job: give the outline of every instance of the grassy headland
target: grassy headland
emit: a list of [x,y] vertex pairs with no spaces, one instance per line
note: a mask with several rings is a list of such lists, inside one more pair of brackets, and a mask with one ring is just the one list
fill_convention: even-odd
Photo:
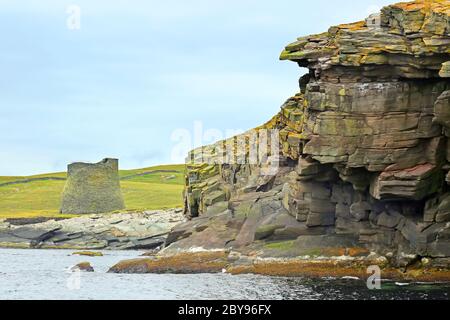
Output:
[[[74,215],[59,215],[62,191],[65,183],[66,172],[58,172],[31,176],[15,177],[0,177],[0,219],[5,218],[57,217],[71,217]],[[164,165],[132,170],[121,170],[120,173],[122,190],[126,205],[128,210],[149,210],[182,207],[182,193],[184,182],[184,165]]]

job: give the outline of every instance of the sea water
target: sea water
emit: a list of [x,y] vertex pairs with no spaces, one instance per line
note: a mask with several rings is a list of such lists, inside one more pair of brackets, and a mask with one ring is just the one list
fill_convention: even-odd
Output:
[[[274,277],[247,275],[234,276],[227,274],[198,274],[194,275],[152,274],[117,274],[107,273],[108,269],[121,260],[137,258],[143,253],[139,251],[103,251],[104,257],[84,257],[72,255],[73,250],[38,250],[0,249],[0,299],[60,299],[64,300],[79,299],[135,299],[142,300],[165,299],[187,299],[191,300],[202,299],[230,299],[273,300],[290,299],[302,300],[331,299],[335,300],[364,299],[450,299],[450,283],[399,283],[384,281],[381,290],[368,290],[365,279],[345,278],[325,278],[321,279]],[[69,269],[78,263],[89,261],[96,271],[92,273],[73,272]]]

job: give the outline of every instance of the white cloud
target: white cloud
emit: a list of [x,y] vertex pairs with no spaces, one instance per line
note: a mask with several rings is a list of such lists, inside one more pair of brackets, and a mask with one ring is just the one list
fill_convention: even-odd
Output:
[[223,1],[192,0],[188,1],[170,0],[163,1],[155,0],[116,0],[112,1],[108,0],[41,0],[30,0],[26,1],[8,0],[0,0],[1,11],[3,12],[44,14],[51,15],[58,14],[67,15],[66,10],[70,5],[75,5],[81,8],[83,15],[90,15],[103,16],[107,15],[124,17],[125,15],[142,16],[150,18],[159,21],[170,19],[177,19],[189,16],[198,16],[210,14],[215,12],[219,13],[223,8],[227,6],[227,2]]
[[179,92],[193,96],[208,97],[235,97],[255,99],[255,98],[264,99],[278,99],[282,96],[295,93],[296,83],[292,83],[289,79],[273,76],[269,74],[259,73],[233,72],[223,73],[191,73],[169,74],[163,75],[162,78],[166,85],[175,86]]
[[383,6],[381,5],[375,4],[371,4],[373,5],[368,6],[366,11],[366,15],[368,16],[372,14],[380,12]]

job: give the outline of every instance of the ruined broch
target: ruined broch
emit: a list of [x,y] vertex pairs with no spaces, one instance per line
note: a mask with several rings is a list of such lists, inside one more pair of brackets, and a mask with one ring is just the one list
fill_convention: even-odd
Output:
[[120,181],[118,171],[118,160],[107,158],[98,163],[93,164],[89,163],[81,163],[79,162],[68,165],[68,175],[66,184],[63,192],[61,213],[68,214],[83,214],[104,213],[124,209],[125,207],[120,187]]

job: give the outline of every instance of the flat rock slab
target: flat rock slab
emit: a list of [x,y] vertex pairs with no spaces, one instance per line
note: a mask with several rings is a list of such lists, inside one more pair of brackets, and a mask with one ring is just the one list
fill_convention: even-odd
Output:
[[0,243],[21,243],[28,242],[29,244],[29,241],[24,240],[26,239],[16,237],[12,235],[8,234],[1,233],[0,236]]
[[168,233],[179,223],[185,221],[182,211],[177,209],[162,211],[132,212],[112,214],[100,214],[78,217],[62,220],[49,220],[44,222],[22,226],[14,225],[7,223],[0,224],[0,242],[7,246],[11,244],[22,244],[27,247],[31,245],[45,248],[70,248],[78,250],[83,249],[118,249],[129,250],[146,249],[151,250],[161,247],[164,243]]
[[37,229],[26,227],[20,227],[22,228],[15,229],[11,231],[11,234],[16,237],[19,238],[37,241],[43,241],[47,239],[52,237],[55,233],[56,231],[60,230],[60,228],[56,228],[47,230]]

